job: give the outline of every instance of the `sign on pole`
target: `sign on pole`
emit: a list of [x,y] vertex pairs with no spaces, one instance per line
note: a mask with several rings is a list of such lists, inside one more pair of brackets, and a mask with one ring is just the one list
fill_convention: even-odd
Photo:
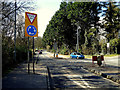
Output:
[[120,38],[120,29],[118,32],[118,38]]
[[32,13],[28,12],[25,12],[25,37],[38,37],[38,31],[37,18],[37,14]]
[[107,43],[107,47],[109,48],[110,44],[111,43]]

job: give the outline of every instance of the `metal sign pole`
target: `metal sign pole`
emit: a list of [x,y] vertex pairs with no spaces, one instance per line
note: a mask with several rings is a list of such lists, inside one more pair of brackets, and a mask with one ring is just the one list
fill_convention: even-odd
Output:
[[29,36],[28,38],[28,75],[30,72],[30,70],[29,65],[30,67],[29,62]]
[[14,57],[16,63],[16,0],[15,1],[15,24],[14,37]]
[[33,73],[35,74],[34,62],[34,36],[33,39]]

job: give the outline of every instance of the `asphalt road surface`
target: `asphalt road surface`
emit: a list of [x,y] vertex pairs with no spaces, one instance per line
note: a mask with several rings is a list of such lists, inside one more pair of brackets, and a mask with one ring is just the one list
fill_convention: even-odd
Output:
[[89,63],[88,64],[91,62],[84,62],[84,60],[68,59],[59,59],[51,58],[49,57],[50,53],[44,52],[42,52],[44,53],[39,55],[39,60],[37,62],[38,67],[40,65],[48,67],[52,78],[52,87],[55,88],[113,88],[117,90],[120,88],[120,85],[114,82],[97,75],[89,72],[83,69],[82,67],[83,67],[85,63]]

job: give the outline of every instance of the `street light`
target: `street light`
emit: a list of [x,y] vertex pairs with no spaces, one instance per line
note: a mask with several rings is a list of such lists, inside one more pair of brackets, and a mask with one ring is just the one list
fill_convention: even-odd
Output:
[[77,28],[77,42],[76,47],[78,53],[79,45],[79,33],[78,29],[81,29],[79,25],[79,20],[76,24]]
[[54,40],[54,58],[55,56],[55,38]]
[[79,33],[78,29],[80,29],[80,26],[77,26],[77,51],[78,53],[79,45]]

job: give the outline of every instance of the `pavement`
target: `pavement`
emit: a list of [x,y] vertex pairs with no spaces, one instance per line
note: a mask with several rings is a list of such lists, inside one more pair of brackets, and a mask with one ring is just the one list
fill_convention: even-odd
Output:
[[[116,66],[108,65],[105,63],[105,59],[103,62],[102,60],[102,65],[100,66],[97,65],[97,63],[92,64],[92,62],[89,62],[84,64],[82,68],[90,72],[103,76],[103,77],[113,81],[119,84],[120,84],[120,67]],[[59,54],[58,56],[58,60],[60,58],[61,59],[62,58],[68,60],[69,60],[70,56],[69,58],[68,55],[63,55]],[[51,57],[53,57],[52,55]],[[90,60],[92,61],[92,59]]]
[[7,75],[8,76],[3,77],[2,82],[2,90],[10,88],[12,90],[12,89],[15,90],[23,89],[21,90],[26,89],[24,90],[28,89],[32,89],[31,88],[42,90],[43,89],[47,89],[49,88],[48,79],[48,74],[47,67],[43,66],[42,66],[35,64],[35,73],[33,73],[33,63],[30,63],[30,72],[28,75],[28,68],[27,70],[28,64],[26,63],[21,63],[20,65]]

